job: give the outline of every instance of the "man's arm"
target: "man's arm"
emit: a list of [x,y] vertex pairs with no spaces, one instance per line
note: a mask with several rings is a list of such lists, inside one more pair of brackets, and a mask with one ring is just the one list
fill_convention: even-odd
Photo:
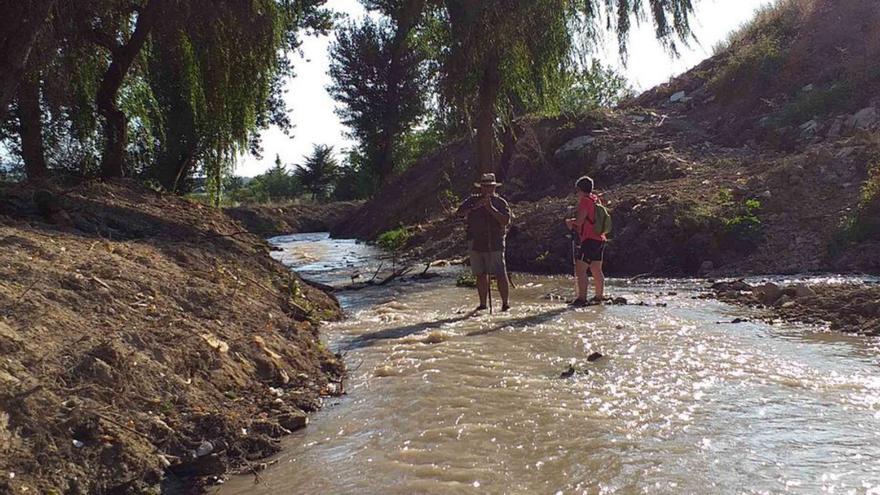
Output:
[[502,209],[497,209],[491,200],[488,196],[485,200],[489,212],[492,216],[502,227],[506,227],[510,223],[512,215],[507,204],[501,199]]
[[475,197],[471,196],[461,203],[461,204],[454,214],[457,216],[467,216],[475,207],[473,200]]

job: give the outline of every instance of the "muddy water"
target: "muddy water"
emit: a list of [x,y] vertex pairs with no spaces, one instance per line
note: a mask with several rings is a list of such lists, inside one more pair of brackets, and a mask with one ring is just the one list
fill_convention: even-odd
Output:
[[[351,373],[346,395],[315,416],[310,426],[290,440],[288,448],[255,486],[252,476],[229,480],[220,494],[328,493],[381,494],[536,493],[880,493],[880,341],[826,334],[820,329],[758,323],[718,324],[749,313],[717,302],[691,299],[698,289],[692,283],[611,283],[610,293],[653,306],[614,306],[567,310],[560,301],[546,299],[547,293],[567,293],[570,279],[518,276],[510,314],[467,316],[475,301],[471,291],[454,287],[454,278],[340,294],[351,319],[323,328],[329,346],[346,354]],[[365,246],[315,236],[278,238],[281,258],[321,281],[340,282],[354,270],[369,271],[375,253]],[[571,365],[584,372],[562,380],[559,374]],[[585,358],[594,351],[607,356],[591,364]]]

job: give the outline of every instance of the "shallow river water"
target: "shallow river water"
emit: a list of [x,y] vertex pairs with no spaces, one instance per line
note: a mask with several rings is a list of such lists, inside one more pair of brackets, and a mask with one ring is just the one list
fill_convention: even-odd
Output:
[[[307,428],[287,440],[286,449],[255,485],[253,476],[230,479],[220,494],[408,494],[509,493],[513,494],[696,493],[880,493],[880,341],[825,333],[822,329],[787,324],[723,323],[752,316],[748,311],[714,301],[693,299],[703,284],[684,281],[610,281],[609,294],[626,297],[632,305],[592,307],[572,311],[546,294],[570,294],[571,278],[517,275],[510,313],[467,317],[476,303],[474,290],[455,288],[455,268],[439,279],[338,294],[350,318],[322,328],[329,347],[345,354],[350,371],[346,397],[328,402]],[[275,238],[279,258],[306,277],[340,286],[356,271],[371,278],[378,253],[368,246],[312,234]],[[563,380],[559,375],[571,364],[581,372]],[[595,351],[606,357],[592,363],[585,358]]]

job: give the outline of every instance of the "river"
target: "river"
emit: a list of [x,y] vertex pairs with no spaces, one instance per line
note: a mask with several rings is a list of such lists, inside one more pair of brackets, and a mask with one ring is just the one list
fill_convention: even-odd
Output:
[[[350,318],[322,328],[328,347],[345,355],[350,371],[346,396],[328,402],[307,427],[286,440],[286,449],[255,485],[253,476],[229,479],[220,494],[411,494],[508,493],[512,494],[765,493],[880,493],[880,340],[832,334],[818,328],[782,323],[728,323],[736,318],[754,318],[753,312],[711,300],[695,299],[704,284],[696,281],[610,280],[609,294],[626,297],[631,305],[569,309],[547,294],[570,294],[571,278],[517,275],[510,313],[468,315],[476,304],[475,291],[455,287],[456,268],[448,268],[440,278],[337,294]],[[349,282],[354,271],[370,279],[379,253],[368,245],[311,234],[276,238],[277,257],[309,279],[339,285]],[[578,373],[566,379],[559,375],[573,364]],[[585,358],[595,351],[606,356],[592,363]]]

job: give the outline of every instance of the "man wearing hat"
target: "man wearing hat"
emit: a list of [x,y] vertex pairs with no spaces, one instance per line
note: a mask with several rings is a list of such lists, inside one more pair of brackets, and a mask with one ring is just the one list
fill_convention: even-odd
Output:
[[485,310],[490,288],[490,275],[495,275],[502,302],[502,311],[509,310],[509,286],[504,253],[507,228],[513,216],[506,201],[496,194],[496,188],[502,184],[496,182],[495,173],[482,174],[480,181],[474,185],[480,189],[480,193],[472,195],[463,202],[458,210],[458,214],[467,217],[467,237],[471,268],[476,279],[480,303],[476,310]]

